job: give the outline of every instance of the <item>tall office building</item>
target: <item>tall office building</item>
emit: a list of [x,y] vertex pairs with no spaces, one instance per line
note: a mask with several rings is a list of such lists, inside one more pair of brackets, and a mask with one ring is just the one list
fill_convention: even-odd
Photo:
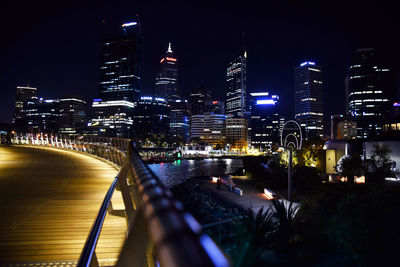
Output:
[[308,61],[303,63],[294,69],[295,113],[295,118],[300,124],[304,131],[304,139],[310,139],[316,137],[323,138],[323,111],[324,107],[323,98],[323,83],[322,68],[313,62]]
[[189,107],[187,99],[179,99],[170,102],[170,138],[171,142],[177,144],[184,143],[188,142],[189,138]]
[[178,88],[178,70],[177,59],[173,56],[173,52],[171,48],[171,43],[169,43],[168,49],[164,57],[160,61],[161,67],[160,71],[157,76],[155,82],[155,86],[156,96],[165,99],[169,102],[180,99],[180,94]]
[[279,143],[280,137],[280,113],[279,96],[275,95],[271,95],[267,92],[254,92],[250,94],[249,101],[249,105],[251,112],[250,129],[251,137],[251,145],[257,148],[266,149],[271,148],[272,145]]
[[110,24],[104,23],[104,33],[102,47],[100,74],[100,98],[107,100],[122,100],[133,101],[138,100],[141,90],[143,55],[143,39],[141,30],[141,26],[138,20],[134,20],[129,22],[124,23],[117,28]]
[[59,133],[68,134],[75,134],[79,132],[81,128],[85,126],[86,122],[86,115],[85,108],[86,102],[82,99],[78,97],[69,97],[65,98],[59,99],[60,105],[60,109],[59,128]]
[[32,97],[36,97],[37,92],[37,88],[30,87],[29,85],[25,86],[17,86],[16,94],[15,111],[12,121],[12,122],[15,126],[19,128],[26,124],[25,117],[25,111],[24,106],[25,102],[32,99]]
[[24,106],[26,113],[27,131],[33,133],[44,133],[57,134],[59,127],[59,123],[61,115],[60,112],[60,100],[55,99],[46,99],[33,97],[25,102]]
[[169,137],[170,115],[170,110],[167,103],[165,99],[156,97],[142,96],[138,102],[134,109],[134,114],[133,118],[135,127],[134,128],[134,136],[137,140],[142,142],[142,146],[145,140],[148,139],[153,142],[155,142],[158,147],[164,142],[168,141]]
[[206,112],[209,112],[209,108],[208,104],[210,104],[211,98],[211,92],[207,89],[201,86],[199,87],[193,88],[190,93],[190,107],[191,115],[202,115]]
[[100,88],[100,98],[93,99],[93,108],[96,115],[89,124],[90,125],[98,128],[100,135],[119,137],[132,137],[133,122],[132,118],[133,112],[134,102],[138,100],[141,90],[143,55],[143,39],[141,30],[141,26],[138,20],[134,20],[122,24],[115,27],[111,24],[104,23],[104,32],[102,49],[99,86]]
[[366,139],[375,137],[381,133],[383,125],[391,110],[391,100],[395,85],[393,73],[389,68],[385,67],[373,48],[357,49],[353,55],[351,65],[348,70],[348,74],[345,81],[346,89],[346,109],[347,113],[357,124],[357,138],[361,138]]
[[228,117],[243,118],[246,111],[246,67],[247,53],[244,49],[234,60],[229,63],[227,70],[227,82],[226,105],[226,113]]

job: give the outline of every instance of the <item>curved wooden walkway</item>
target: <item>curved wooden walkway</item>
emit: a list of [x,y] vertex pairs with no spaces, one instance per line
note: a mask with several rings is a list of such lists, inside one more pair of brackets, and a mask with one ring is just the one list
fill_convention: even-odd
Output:
[[[15,147],[0,147],[0,265],[4,266],[25,263],[36,263],[36,265],[64,265],[68,263],[74,264],[78,259],[84,243],[107,190],[118,171],[107,163],[83,154],[51,148]],[[109,265],[115,261],[126,234],[126,222],[124,218],[107,215],[104,226],[97,249],[97,256],[100,262]],[[121,202],[120,192],[116,192],[113,201],[114,208],[118,208]]]

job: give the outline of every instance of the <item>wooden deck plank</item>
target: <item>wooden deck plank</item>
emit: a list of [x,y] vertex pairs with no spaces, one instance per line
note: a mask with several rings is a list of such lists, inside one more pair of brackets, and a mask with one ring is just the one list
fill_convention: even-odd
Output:
[[[0,147],[0,264],[51,261],[77,261],[106,192],[117,172],[113,167],[92,157],[76,153],[45,148],[13,147]],[[115,261],[126,235],[126,222],[125,218],[107,215],[96,252],[99,260],[106,260]],[[116,207],[122,206],[121,192],[116,192],[112,204]]]

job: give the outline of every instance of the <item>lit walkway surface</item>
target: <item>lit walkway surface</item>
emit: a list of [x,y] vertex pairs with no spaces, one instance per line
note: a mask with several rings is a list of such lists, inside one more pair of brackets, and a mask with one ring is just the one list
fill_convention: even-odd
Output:
[[[46,265],[76,263],[107,190],[118,171],[105,162],[83,154],[49,148],[15,147],[0,147],[0,265],[7,265],[13,263],[42,262]],[[109,265],[116,259],[126,233],[126,223],[124,218],[107,215],[97,249],[97,256],[101,264]],[[119,208],[120,192],[116,191],[113,201],[114,208]]]

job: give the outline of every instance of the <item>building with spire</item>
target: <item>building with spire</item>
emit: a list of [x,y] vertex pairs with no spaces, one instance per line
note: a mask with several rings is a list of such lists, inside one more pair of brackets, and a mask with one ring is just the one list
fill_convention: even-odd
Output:
[[161,66],[160,71],[157,76],[155,82],[155,88],[156,96],[163,98],[170,102],[181,99],[181,96],[178,89],[178,70],[177,59],[173,56],[173,52],[171,47],[171,43],[169,43],[168,49],[164,57],[160,61]]

